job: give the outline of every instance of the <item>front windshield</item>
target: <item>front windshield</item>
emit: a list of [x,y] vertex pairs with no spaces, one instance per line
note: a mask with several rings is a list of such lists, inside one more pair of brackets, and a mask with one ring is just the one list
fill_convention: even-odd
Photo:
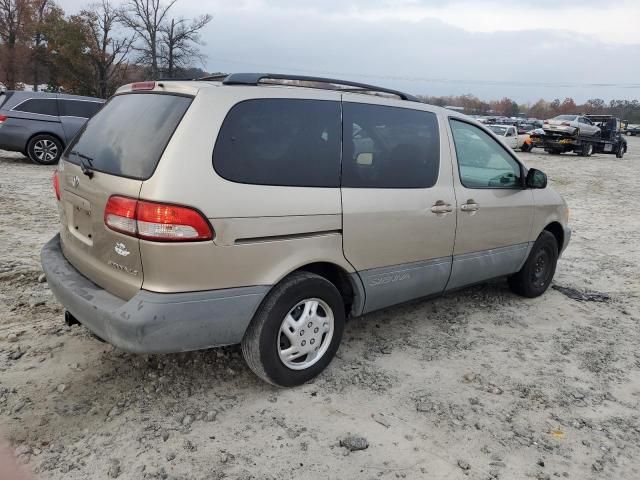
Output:
[[507,127],[500,126],[494,125],[490,125],[489,128],[490,129],[497,135],[502,136],[504,136],[507,130]]

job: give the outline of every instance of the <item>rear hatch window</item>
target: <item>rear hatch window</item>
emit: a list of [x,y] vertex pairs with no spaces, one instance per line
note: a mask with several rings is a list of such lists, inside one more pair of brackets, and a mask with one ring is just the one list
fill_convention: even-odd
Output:
[[87,161],[92,169],[109,174],[140,180],[145,180],[151,177],[166,146],[192,101],[191,97],[163,94],[140,93],[114,96],[86,125],[83,130],[72,142],[65,153],[65,160],[79,165],[82,159]]

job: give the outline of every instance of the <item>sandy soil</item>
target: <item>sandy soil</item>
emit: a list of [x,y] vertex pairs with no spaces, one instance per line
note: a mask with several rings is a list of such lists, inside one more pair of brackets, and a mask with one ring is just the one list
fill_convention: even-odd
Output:
[[[570,155],[520,154],[528,164],[543,169],[570,204],[574,237],[558,268],[555,285],[604,295],[576,301],[555,288],[534,301],[517,298],[501,283],[476,287],[434,300],[417,302],[366,316],[348,323],[340,353],[325,373],[310,384],[292,390],[277,390],[257,380],[243,363],[238,347],[159,357],[128,355],[95,340],[81,327],[68,328],[63,324],[62,309],[39,278],[39,249],[56,231],[57,216],[50,181],[52,168],[33,165],[18,155],[0,154],[0,428],[19,456],[40,478],[69,480],[95,478],[148,479],[287,478],[376,479],[412,478],[455,479],[640,478],[640,276],[640,215],[636,209],[640,187],[640,138],[629,138],[629,153],[622,161],[602,154],[587,159]],[[351,452],[339,442],[352,434],[367,438],[368,449]]]

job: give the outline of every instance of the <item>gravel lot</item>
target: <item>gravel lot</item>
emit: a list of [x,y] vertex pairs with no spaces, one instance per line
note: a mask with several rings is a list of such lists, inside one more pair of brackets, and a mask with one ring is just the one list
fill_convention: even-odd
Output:
[[[554,287],[539,299],[527,300],[513,296],[502,282],[476,287],[439,298],[388,309],[349,322],[338,357],[316,381],[296,389],[278,390],[257,380],[243,363],[238,347],[185,354],[144,356],[125,354],[92,338],[84,328],[64,326],[61,309],[40,277],[39,249],[57,230],[57,214],[50,180],[52,168],[33,165],[19,155],[0,153],[0,429],[25,464],[41,479],[197,479],[416,478],[455,479],[640,478],[640,218],[636,208],[640,187],[640,138],[632,137],[624,160],[602,155],[585,158],[570,155],[520,154],[529,165],[542,169],[571,205],[572,242],[559,264]],[[368,449],[351,451],[366,444],[347,440],[349,436],[366,437]],[[593,294],[575,298],[572,289]]]

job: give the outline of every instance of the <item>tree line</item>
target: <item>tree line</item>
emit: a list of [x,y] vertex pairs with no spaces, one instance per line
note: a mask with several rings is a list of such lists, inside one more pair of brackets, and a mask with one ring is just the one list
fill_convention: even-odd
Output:
[[191,19],[173,15],[174,6],[178,0],[127,0],[116,7],[108,0],[92,4],[75,15],[67,15],[61,7],[52,0],[0,0],[0,81],[9,89],[18,89],[24,84],[33,85],[36,91],[41,84],[47,84],[47,91],[63,91],[77,94],[108,98],[122,84],[142,79],[181,78],[204,72],[196,66],[204,63],[204,57],[199,48],[202,44],[200,32],[213,18],[208,13]]
[[640,102],[636,100],[612,100],[608,102],[598,98],[588,100],[582,104],[577,104],[572,98],[556,99],[549,101],[541,99],[532,104],[519,104],[511,99],[506,97],[500,100],[485,102],[470,94],[459,96],[424,96],[418,97],[423,101],[430,104],[441,106],[450,106],[463,107],[466,114],[513,116],[525,116],[530,118],[545,119],[562,114],[594,114],[611,115],[633,123],[640,123]]

